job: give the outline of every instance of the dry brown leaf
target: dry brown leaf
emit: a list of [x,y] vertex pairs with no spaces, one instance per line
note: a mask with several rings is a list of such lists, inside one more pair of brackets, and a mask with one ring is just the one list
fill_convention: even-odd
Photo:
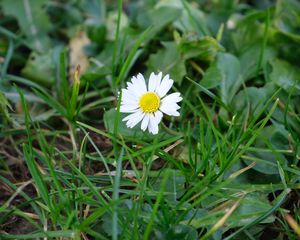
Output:
[[89,65],[89,61],[84,51],[84,47],[90,43],[90,39],[87,36],[85,32],[78,32],[78,33],[75,37],[71,39],[69,44],[70,50],[70,56],[69,54],[70,60],[70,66],[69,75],[71,76],[71,80],[73,83],[73,76],[77,66],[80,65],[81,73],[84,73],[87,69]]

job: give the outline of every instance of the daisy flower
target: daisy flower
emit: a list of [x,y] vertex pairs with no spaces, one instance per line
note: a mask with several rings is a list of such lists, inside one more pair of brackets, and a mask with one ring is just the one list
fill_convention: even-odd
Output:
[[122,120],[126,122],[127,127],[132,128],[141,122],[141,128],[144,132],[148,128],[149,132],[153,134],[158,134],[158,126],[162,119],[163,113],[172,116],[178,116],[180,115],[178,111],[180,107],[177,103],[181,101],[182,99],[179,92],[171,93],[173,94],[166,95],[171,88],[174,81],[170,79],[168,74],[162,78],[162,74],[161,72],[156,75],[155,73],[151,73],[147,86],[146,82],[143,75],[139,73],[138,75],[131,78],[131,82],[127,82],[127,88],[122,90],[122,97],[121,101],[120,112],[127,113],[131,113]]

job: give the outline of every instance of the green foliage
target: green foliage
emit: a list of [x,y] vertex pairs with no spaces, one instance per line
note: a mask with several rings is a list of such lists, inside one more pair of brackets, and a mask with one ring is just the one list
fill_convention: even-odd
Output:
[[211,37],[206,36],[199,39],[194,40],[180,39],[178,45],[179,43],[179,48],[181,53],[185,59],[188,59],[193,58],[199,60],[212,62],[215,58],[218,52],[220,51],[224,51],[224,49],[217,41],[217,40]]
[[217,64],[217,68],[219,69],[221,77],[220,84],[220,94],[222,101],[226,104],[230,104],[234,96],[243,83],[244,81],[241,75],[241,69],[239,60],[234,56],[226,53],[227,54],[220,54],[218,55]]
[[271,72],[269,77],[271,82],[275,84],[279,87],[283,89],[288,92],[294,91],[293,94],[299,95],[300,85],[300,69],[297,67],[292,65],[287,62],[278,59],[274,59],[270,64],[272,68],[272,72]]
[[30,47],[40,53],[46,53],[50,46],[50,40],[47,35],[47,33],[50,29],[50,23],[49,18],[45,11],[41,8],[44,8],[47,1],[45,0],[35,0],[25,1],[27,0],[21,1],[13,2],[9,0],[3,0],[2,3],[4,14],[14,16],[18,21],[20,27],[27,38],[27,42],[29,43]]
[[276,13],[275,22],[276,26],[280,32],[295,40],[299,42],[300,41],[299,34],[299,24],[300,4],[298,1],[294,0],[279,0],[281,1],[277,1],[276,8]]
[[[60,1],[28,0],[16,1],[1,0],[0,5],[0,35],[0,130],[0,239],[62,238],[75,239],[226,239],[262,239],[269,235],[276,239],[298,239],[297,230],[299,219],[298,203],[300,171],[299,166],[300,107],[299,103],[300,73],[298,57],[300,53],[300,4],[297,0],[207,1],[164,0],[154,1],[106,1],[102,0]],[[119,112],[121,90],[129,79],[141,71],[148,82],[149,73],[160,71],[174,79],[172,90],[179,91],[183,98],[179,117],[164,116],[157,136],[142,131],[139,124],[131,130],[122,119],[127,115]],[[292,225],[287,215],[298,224]],[[75,47],[69,44],[78,41]]]
[[53,59],[52,54],[53,56],[52,50],[47,53],[42,55],[34,52],[31,54],[25,66],[22,70],[22,75],[26,78],[30,79],[33,81],[45,86],[50,86],[54,84],[55,80],[54,76],[55,70],[53,64]]
[[7,110],[12,109],[11,105],[10,105],[5,96],[1,91],[0,93],[0,113],[4,121],[5,122],[7,123],[11,121],[10,114],[9,116],[9,111]]
[[169,73],[172,79],[173,79],[179,83],[179,85],[182,81],[184,76],[185,76],[186,72],[185,62],[183,58],[180,54],[175,43],[173,42],[165,42],[163,43],[164,49],[161,50],[154,54],[150,55],[148,65],[148,73],[159,70],[165,73]]

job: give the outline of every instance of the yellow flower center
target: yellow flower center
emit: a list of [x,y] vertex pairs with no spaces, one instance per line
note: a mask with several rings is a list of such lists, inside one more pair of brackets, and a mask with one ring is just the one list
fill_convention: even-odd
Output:
[[159,109],[160,103],[160,99],[158,95],[156,93],[152,92],[148,92],[141,96],[141,97],[139,101],[139,105],[143,112],[147,113],[151,113],[155,112]]

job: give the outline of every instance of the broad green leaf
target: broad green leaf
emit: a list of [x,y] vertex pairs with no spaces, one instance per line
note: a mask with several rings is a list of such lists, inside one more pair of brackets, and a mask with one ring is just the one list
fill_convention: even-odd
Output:
[[161,6],[163,7],[149,9],[142,11],[139,12],[137,18],[138,25],[144,28],[152,27],[156,29],[157,31],[161,29],[178,18],[181,14],[182,10],[180,8],[174,7],[169,7]]
[[[212,6],[210,7],[215,10],[206,13],[206,20],[207,24],[213,35],[214,36],[216,36],[221,27],[223,23],[225,28],[227,22],[228,22],[229,17],[233,17],[234,18],[233,11],[238,8],[240,3],[236,1],[232,0],[229,0],[225,1],[211,1]],[[228,34],[225,30],[223,33],[223,37],[228,37],[224,35]],[[235,19],[231,19],[231,21],[234,20]]]
[[48,35],[47,37],[47,32],[50,28],[50,22],[45,10],[45,5],[49,2],[46,0],[19,0],[15,1],[7,0],[2,0],[2,7],[5,15],[11,15],[15,17],[18,21],[18,23],[22,31],[26,36],[29,44],[34,50],[40,53],[46,52],[50,46],[50,41]]
[[242,52],[250,46],[253,46],[255,43],[263,41],[262,40],[265,28],[264,25],[260,23],[260,21],[264,21],[266,17],[266,12],[258,11],[252,11],[247,15],[241,18],[238,22],[235,30],[231,35],[235,48],[238,52]]
[[[109,30],[109,32],[116,30],[115,26],[112,30],[110,25],[107,30],[105,25],[106,17],[106,6],[104,1],[102,0],[82,0],[84,1],[80,1],[80,6],[85,13],[85,24],[87,27],[86,31],[90,40],[94,42],[98,45],[101,45],[105,43],[105,39],[106,31]],[[115,31],[114,33],[111,34],[115,34]]]
[[[161,174],[163,175],[165,171],[169,171],[169,177],[166,183],[165,191],[166,195],[165,194],[165,199],[172,204],[176,204],[178,199],[184,194],[185,190],[185,185],[186,181],[185,177],[181,171],[177,170],[169,169],[171,170],[163,170]],[[153,189],[157,191],[159,191],[161,183],[162,177],[161,179],[156,179],[153,185]]]
[[222,76],[221,72],[218,67],[217,64],[217,62],[212,62],[214,63],[211,63],[210,67],[206,70],[204,75],[202,79],[201,80],[201,85],[206,88],[209,89],[214,88],[220,85],[222,80]]
[[220,93],[222,101],[226,104],[230,104],[234,96],[243,83],[243,79],[241,75],[241,71],[240,64],[239,60],[233,55],[228,53],[219,53],[217,56],[217,67],[220,71],[221,74]]
[[180,17],[177,18],[174,22],[174,26],[182,32],[185,33],[194,35],[196,33],[198,37],[210,36],[210,32],[207,25],[207,17],[204,12],[200,9],[195,7],[187,1],[178,1],[178,6],[182,9],[182,13]]
[[300,33],[299,29],[300,19],[300,2],[297,0],[278,0],[276,6],[276,14],[274,22],[276,27],[278,28],[280,32],[298,42],[299,44],[300,40]]
[[271,68],[272,66],[272,71],[269,76],[270,81],[271,81],[281,88],[282,88],[288,92],[289,92],[295,87],[294,92],[293,90],[293,95],[300,95],[300,70],[298,67],[294,66],[287,62],[279,59],[274,59],[276,60],[270,61]]
[[45,86],[50,87],[55,81],[54,77],[55,75],[55,70],[53,62],[53,52],[54,51],[50,50],[47,53],[43,54],[39,54],[35,52],[32,52],[25,66],[22,70],[22,75],[27,78],[35,82]]
[[193,58],[199,60],[206,61],[210,62],[214,60],[218,52],[223,51],[224,51],[224,48],[219,44],[217,40],[211,37],[207,36],[206,37],[202,37],[199,39],[190,39],[182,38],[178,46],[181,53],[185,59],[188,59]]
[[[265,195],[259,194],[249,194],[241,200],[240,204],[237,208],[230,216],[225,223],[227,226],[234,227],[242,226],[253,221],[258,217],[265,213],[272,207],[267,200]],[[199,219],[199,215],[190,221],[190,225],[196,228],[206,227],[214,224],[224,216],[226,209],[223,209],[218,211],[210,213],[205,214]],[[275,217],[271,215],[271,216],[263,220],[262,223],[270,223],[275,221]],[[182,222],[186,223],[187,221]]]
[[[262,46],[260,42],[246,49],[239,57],[240,62],[241,66],[241,73],[243,77],[246,81],[256,76],[256,74],[262,69],[258,69],[258,64],[261,52],[261,50]],[[275,58],[277,52],[276,48],[268,47],[264,50],[261,64],[261,68],[263,68],[269,60]]]
[[267,90],[264,88],[249,87],[240,91],[235,97],[233,103],[234,107],[237,112],[242,112],[246,110],[245,114],[249,114],[248,111],[249,109],[251,115],[256,115],[260,113],[260,112],[264,107],[264,105],[267,100]]
[[[168,230],[164,235],[163,239],[182,240],[194,240],[198,239],[198,234],[196,229],[191,226],[182,224],[178,224],[178,225],[171,226]],[[158,239],[162,239],[163,238],[159,238],[157,235]]]
[[97,25],[104,24],[105,19],[106,15],[106,9],[105,2],[102,0],[84,0],[80,1],[80,6],[85,13],[86,17],[86,23],[88,26],[95,25],[93,26]]
[[[289,96],[289,92],[287,92],[281,91],[279,95],[277,96],[280,98],[281,104],[282,107],[275,110],[272,116],[273,119],[282,124],[287,124],[293,129],[295,133],[300,134],[300,119],[297,115],[297,111],[298,113],[300,109],[299,106],[299,95],[292,96],[289,102],[289,99],[288,101]],[[294,89],[293,93],[297,90],[295,89]]]
[[277,161],[280,161],[283,165],[287,165],[287,161],[285,157],[282,153],[273,153],[271,147],[275,150],[289,150],[289,144],[288,137],[289,133],[285,130],[283,126],[275,123],[273,125],[266,127],[262,130],[261,137],[255,141],[254,146],[259,149],[270,149],[271,152],[261,151],[250,152],[246,154],[251,158],[247,159],[243,159],[246,164],[251,164],[254,160],[256,163],[253,169],[261,173],[268,174],[278,174]]
[[[241,202],[239,206],[233,213],[229,218],[228,221],[231,227],[243,226],[251,222],[257,218],[259,216],[266,212],[272,207],[264,194],[257,194],[253,193],[255,194],[248,194]],[[271,215],[271,216],[267,218],[263,221],[260,223],[267,223],[274,222],[275,218],[275,217]]]
[[180,84],[181,83],[183,78],[186,73],[186,69],[184,60],[177,49],[176,43],[172,42],[164,42],[163,45],[164,45],[164,49],[160,50],[156,53],[151,55],[150,56],[148,63],[148,73],[153,72],[161,71],[166,74],[170,74],[170,77]]

